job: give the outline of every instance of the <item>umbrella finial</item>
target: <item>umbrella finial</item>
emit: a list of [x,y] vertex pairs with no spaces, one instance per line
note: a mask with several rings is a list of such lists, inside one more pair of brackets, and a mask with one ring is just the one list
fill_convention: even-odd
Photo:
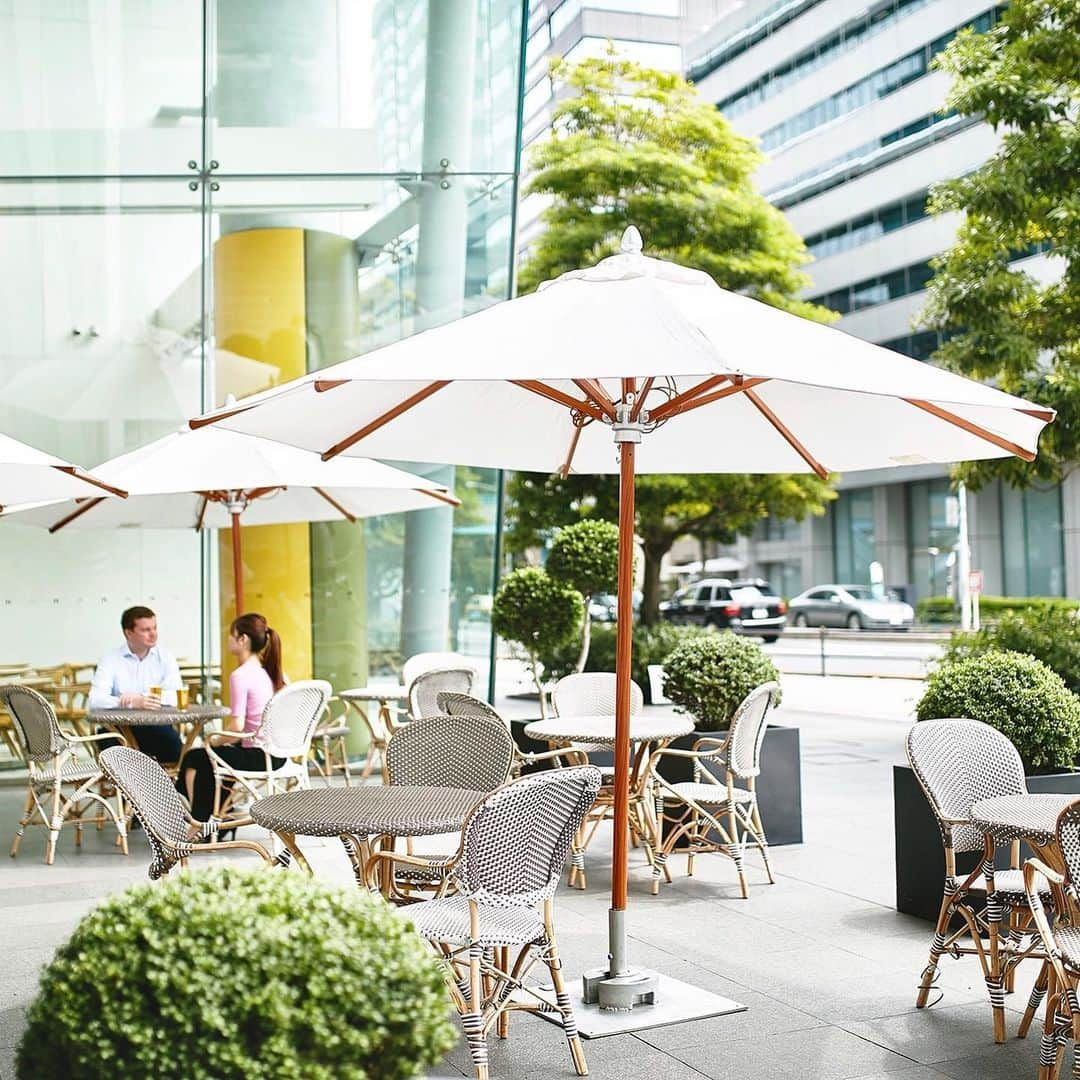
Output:
[[623,234],[620,245],[620,252],[627,254],[640,254],[643,249],[643,245],[642,236],[636,226],[631,225],[626,228]]

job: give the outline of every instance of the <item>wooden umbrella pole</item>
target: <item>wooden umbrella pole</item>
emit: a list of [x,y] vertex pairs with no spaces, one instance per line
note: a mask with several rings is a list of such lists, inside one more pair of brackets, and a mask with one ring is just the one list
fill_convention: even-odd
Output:
[[235,599],[236,605],[236,618],[244,613],[243,565],[242,560],[240,512],[231,511],[231,528]]

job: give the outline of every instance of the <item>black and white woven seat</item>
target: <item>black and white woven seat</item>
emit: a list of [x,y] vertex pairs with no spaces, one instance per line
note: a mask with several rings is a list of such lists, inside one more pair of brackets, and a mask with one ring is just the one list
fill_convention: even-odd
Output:
[[425,671],[417,675],[408,685],[408,705],[410,722],[425,717],[443,714],[443,710],[438,706],[438,698],[440,694],[449,692],[466,695],[472,695],[477,676],[475,669],[467,666],[448,668],[439,668]]
[[[760,852],[770,885],[775,883],[769,858],[768,844],[757,801],[756,781],[761,772],[760,757],[769,715],[779,695],[779,684],[770,681],[754,689],[737,707],[725,738],[707,736],[697,740],[690,750],[666,748],[653,753],[649,767],[654,786],[657,814],[664,840],[653,861],[652,892],[658,893],[662,876],[671,881],[667,860],[679,842],[687,844],[687,873],[692,875],[696,854],[716,851],[733,859],[743,899],[749,896],[744,860],[746,848],[751,844]],[[665,758],[689,760],[693,765],[694,781],[671,783],[657,768]]]
[[[388,785],[460,789],[485,792],[495,790],[508,779],[514,755],[514,744],[504,722],[482,715],[435,715],[416,719],[398,730],[389,741],[386,753]],[[395,864],[379,868],[381,873],[393,875],[394,888],[391,897],[399,902],[410,903],[430,892],[431,886],[442,883],[451,854],[434,853],[417,856],[409,848],[409,859],[398,859],[393,852],[365,853],[365,862],[372,866],[379,862]]]
[[574,835],[600,789],[601,776],[593,765],[539,773],[521,778],[493,792],[476,808],[464,828],[459,853],[451,867],[445,890],[456,885],[457,895],[437,897],[403,910],[422,936],[430,941],[444,964],[451,996],[462,1020],[478,1080],[488,1078],[486,1032],[494,1027],[505,1038],[511,1010],[552,1012],[552,1003],[525,981],[536,963],[544,963],[555,991],[554,1010],[559,1013],[578,1076],[588,1074],[570,1000],[563,981],[553,922],[553,899]]
[[[50,702],[29,687],[12,684],[0,687],[0,703],[10,714],[22,744],[28,767],[26,800],[10,853],[13,858],[17,854],[26,825],[41,825],[48,829],[46,863],[53,865],[57,840],[64,825],[74,825],[77,845],[81,843],[83,827],[87,825],[103,826],[108,820],[117,828],[123,853],[128,852],[125,816],[120,798],[111,787],[93,755],[99,743],[120,742],[120,737],[109,732],[79,736],[62,731]],[[88,815],[88,811],[96,807],[96,813]]]
[[[176,864],[185,865],[189,856],[196,852],[236,849],[254,850],[269,864],[272,858],[261,844],[247,840],[217,841],[220,822],[215,817],[203,823],[192,818],[176,790],[173,781],[156,760],[133,748],[122,746],[101,751],[100,761],[103,769],[122,794],[141,823],[152,853],[149,877],[155,880],[167,874]],[[281,865],[288,865],[287,860],[281,859]],[[231,826],[245,822],[230,822]]]
[[[1023,764],[1014,744],[1000,732],[976,720],[958,718],[918,722],[910,728],[906,742],[908,760],[937,820],[945,852],[944,894],[927,965],[923,970],[916,1001],[918,1009],[937,1003],[929,999],[936,982],[942,954],[979,956],[995,1017],[995,1031],[1004,1031],[1004,995],[1012,986],[1016,963],[1038,951],[1029,931],[1032,915],[1024,892],[1018,887],[1015,861],[1011,872],[997,871],[984,859],[967,875],[957,872],[956,855],[986,851],[984,834],[973,820],[972,806],[981,800],[1028,794]],[[1001,982],[994,976],[985,941],[990,920],[995,922],[1008,951]],[[1045,965],[1019,1027],[1020,1037],[1026,1036],[1047,984]],[[973,905],[968,898],[977,893],[979,902]]]
[[[242,769],[232,765],[214,751],[215,745],[235,741],[235,733],[214,733],[206,737],[205,744],[215,775],[215,816],[222,817],[241,789],[254,799],[267,796],[295,787],[306,788],[310,786],[308,764],[314,732],[326,709],[333,688],[325,680],[304,680],[288,684],[276,693],[267,704],[256,737],[264,751],[264,767],[260,769]],[[271,757],[284,758],[283,764],[275,769]],[[222,794],[225,789],[230,793],[223,801]]]

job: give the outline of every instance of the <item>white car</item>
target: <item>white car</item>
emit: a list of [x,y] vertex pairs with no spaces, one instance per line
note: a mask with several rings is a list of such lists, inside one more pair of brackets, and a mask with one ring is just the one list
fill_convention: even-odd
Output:
[[896,598],[895,594],[876,595],[870,586],[850,584],[846,585],[833,584],[817,586],[792,599],[789,604],[789,622],[796,627],[829,626],[853,629],[884,629],[909,630],[914,622],[914,609],[908,604]]

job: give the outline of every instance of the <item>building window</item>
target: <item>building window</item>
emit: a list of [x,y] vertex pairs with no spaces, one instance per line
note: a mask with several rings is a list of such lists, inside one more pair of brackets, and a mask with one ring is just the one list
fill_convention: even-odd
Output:
[[960,30],[969,26],[978,32],[989,30],[999,18],[1003,8],[995,7],[964,23],[922,47],[861,79],[840,91],[804,110],[761,134],[761,149],[768,152],[821,126],[890,94],[928,73],[934,57],[944,50]]
[[949,595],[954,593],[955,551],[959,536],[959,499],[947,478],[913,482],[906,485],[909,563],[910,580],[916,599],[931,595]]
[[935,352],[944,345],[950,335],[946,332],[934,331],[921,331],[898,338],[878,343],[884,347],[924,362],[929,361]]
[[790,518],[781,519],[773,516],[764,519],[762,539],[771,541],[778,540],[799,540],[802,535],[802,523]]
[[926,208],[927,194],[925,190],[903,200],[885,205],[869,213],[804,238],[808,253],[817,260],[858,247],[890,232],[924,219],[927,215]]
[[1060,486],[1044,489],[1031,488],[1019,489],[1001,483],[1000,498],[1004,590],[1007,595],[1034,595],[1059,596],[1065,593],[1062,503]]
[[928,262],[923,262],[856,283],[820,296],[809,298],[807,302],[820,304],[844,315],[887,302],[924,290],[933,274]]
[[841,492],[831,508],[835,577],[838,582],[863,583],[869,582],[869,568],[874,559],[874,501],[872,487]]
[[792,559],[761,564],[762,572],[774,593],[782,598],[789,599],[801,593],[804,588],[801,559]]

